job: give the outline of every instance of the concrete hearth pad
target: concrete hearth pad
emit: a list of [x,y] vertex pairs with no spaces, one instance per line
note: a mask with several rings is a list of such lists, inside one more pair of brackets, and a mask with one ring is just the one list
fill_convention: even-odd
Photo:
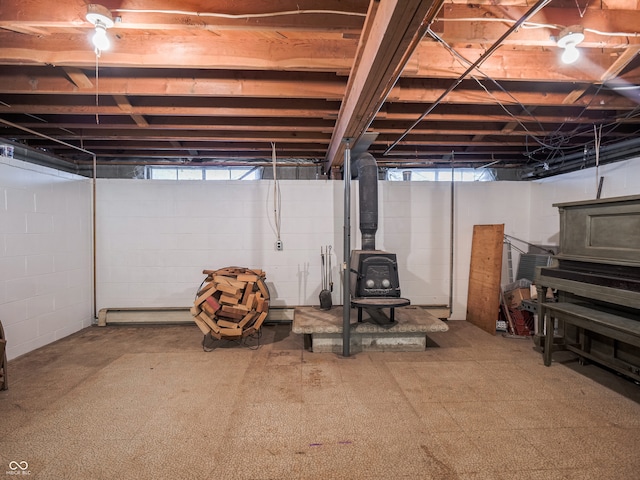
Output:
[[[448,330],[447,324],[434,316],[425,309],[415,306],[407,306],[395,309],[395,322],[391,324],[383,323],[379,324],[369,317],[366,311],[363,311],[363,322],[357,323],[357,309],[352,309],[350,314],[351,324],[350,344],[352,352],[365,351],[422,351],[427,347],[426,334],[430,332],[444,332]],[[295,307],[292,330],[296,334],[306,334],[311,336],[311,351],[316,352],[342,352],[343,311],[341,306],[336,306],[329,310],[322,310],[318,307]]]

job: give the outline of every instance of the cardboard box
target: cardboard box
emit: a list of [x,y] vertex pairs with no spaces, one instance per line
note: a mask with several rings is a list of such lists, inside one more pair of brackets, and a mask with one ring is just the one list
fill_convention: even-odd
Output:
[[528,300],[531,298],[530,289],[528,288],[518,288],[505,293],[505,301],[509,307],[514,309],[519,307],[523,300]]

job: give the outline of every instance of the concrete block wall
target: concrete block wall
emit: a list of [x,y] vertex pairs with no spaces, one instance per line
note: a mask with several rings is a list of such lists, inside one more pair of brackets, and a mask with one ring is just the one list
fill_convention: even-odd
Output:
[[[274,183],[270,181],[195,181],[99,180],[97,186],[97,258],[98,308],[149,306],[189,306],[203,277],[202,270],[234,266],[264,269],[267,274],[267,283],[275,306],[310,304],[318,296],[320,280],[320,246],[332,244],[335,250],[342,238],[342,209],[339,182],[290,180],[280,180],[280,234],[285,249],[276,252],[275,243],[277,239],[274,215]],[[339,293],[336,287],[334,291],[337,301]]]
[[[381,232],[377,235],[385,249],[397,253],[400,267],[402,293],[417,305],[449,305],[449,297],[451,238],[451,184],[442,182],[381,182]],[[452,313],[451,319],[465,319],[473,228],[476,224],[504,224],[505,232],[518,238],[528,238],[529,183],[521,182],[474,182],[454,184],[453,292]]]
[[7,339],[7,354],[10,359],[75,332],[91,324],[93,318],[92,297],[91,210],[91,183],[85,178],[0,156],[0,315]]
[[[451,202],[449,184],[433,182],[379,182],[379,228],[376,238],[376,248],[397,254],[399,266],[399,277],[402,295],[410,299],[415,304],[447,305],[449,300]],[[360,233],[357,229],[359,218],[356,209],[354,215],[355,237],[360,248]],[[359,187],[355,184],[356,194]]]
[[[202,269],[234,265],[264,268],[275,306],[317,305],[320,286],[320,245],[333,245],[334,304],[341,304],[340,264],[343,244],[343,182],[320,180],[281,180],[281,236],[285,250],[277,253],[273,208],[273,182],[190,182],[100,179],[97,184],[97,307],[189,306],[203,277]],[[9,159],[0,159],[0,313],[9,341],[8,351],[10,359],[83,328],[93,321],[92,295],[91,180]],[[596,182],[595,168],[534,182],[502,182],[460,183],[455,185],[454,298],[452,319],[465,319],[472,231],[475,224],[505,223],[505,233],[536,243],[557,243],[558,227],[556,202],[595,198]],[[410,182],[381,182],[379,186],[380,216],[376,247],[397,253],[403,295],[422,305],[448,303],[451,206],[449,183]],[[598,175],[604,177],[603,197],[640,194],[640,158],[599,168]],[[360,246],[357,210],[357,182],[352,182],[351,244],[354,249]]]
[[[189,306],[202,279],[202,270],[235,265],[266,270],[273,306],[317,305],[321,283],[320,246],[333,245],[333,304],[341,304],[341,278],[339,266],[343,258],[343,183],[334,181],[280,180],[282,250],[276,251],[272,181],[253,182],[113,180],[99,180],[97,187],[97,250],[98,308]],[[449,267],[451,204],[449,184],[433,182],[379,182],[379,227],[376,239],[376,248],[397,253],[402,294],[418,305],[447,305],[449,300]],[[465,319],[472,228],[476,223],[505,223],[505,232],[524,238],[528,238],[529,184],[521,182],[457,184],[455,194],[454,319]],[[352,183],[351,249],[360,248],[358,224],[358,181]]]

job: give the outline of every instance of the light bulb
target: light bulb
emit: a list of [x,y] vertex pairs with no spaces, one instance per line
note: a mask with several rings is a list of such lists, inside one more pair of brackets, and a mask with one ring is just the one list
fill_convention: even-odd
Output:
[[571,64],[575,62],[580,57],[580,53],[576,46],[572,44],[568,44],[562,54],[561,58],[564,64]]
[[110,46],[110,42],[107,34],[105,26],[104,26],[97,22],[96,26],[95,33],[92,39],[93,44],[97,50],[102,51],[108,50]]

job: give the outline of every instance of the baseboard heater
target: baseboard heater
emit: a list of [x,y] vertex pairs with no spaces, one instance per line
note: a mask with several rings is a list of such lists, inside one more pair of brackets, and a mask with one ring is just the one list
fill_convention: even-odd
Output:
[[[99,326],[116,325],[131,325],[142,324],[159,325],[182,324],[194,324],[193,318],[190,312],[190,307],[130,307],[126,308],[104,308],[99,311],[97,325]],[[294,308],[284,307],[270,307],[265,323],[288,323],[293,322]]]

